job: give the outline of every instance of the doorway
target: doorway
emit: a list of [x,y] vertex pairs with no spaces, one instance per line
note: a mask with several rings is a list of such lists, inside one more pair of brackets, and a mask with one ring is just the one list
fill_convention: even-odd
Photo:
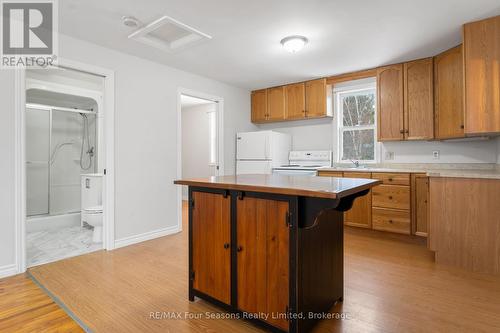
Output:
[[114,249],[114,72],[96,67],[60,59],[59,66],[42,69],[28,69],[16,72],[16,199],[16,263],[19,274],[27,268],[103,249]]
[[[219,176],[224,174],[223,147],[223,99],[219,97],[209,95],[189,90],[180,89],[178,97],[179,134],[178,137],[178,178],[207,178],[213,176]],[[180,231],[182,228],[182,202],[188,200],[188,194],[187,187],[183,187],[180,191],[179,196],[178,225]]]

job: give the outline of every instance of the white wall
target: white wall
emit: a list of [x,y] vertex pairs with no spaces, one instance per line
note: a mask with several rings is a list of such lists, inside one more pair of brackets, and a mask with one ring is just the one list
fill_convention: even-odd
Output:
[[331,119],[319,119],[317,120],[313,120],[295,121],[279,123],[265,124],[259,125],[259,130],[275,130],[279,132],[290,134],[292,137],[292,150],[333,150],[333,127]]
[[[225,152],[225,173],[234,173],[235,132],[240,131],[251,130],[255,128],[250,122],[250,92],[209,79],[118,52],[76,39],[61,35],[59,41],[60,57],[115,70],[116,114],[115,118],[116,164],[116,192],[115,233],[117,240],[157,230],[171,228],[177,224],[177,190],[173,182],[177,174],[177,95],[179,86],[224,98]],[[0,74],[0,99],[1,103],[0,122],[0,145],[2,157],[0,161],[0,170],[3,179],[0,188],[0,267],[15,264],[14,248],[14,71],[2,70]]]
[[[442,141],[430,142],[426,141],[412,142],[388,142],[380,144],[381,158],[381,162],[386,163],[497,163],[500,159],[500,144],[500,140],[491,139],[483,141]],[[259,129],[274,130],[281,132],[292,134],[292,149],[297,150],[333,150],[335,157],[336,149],[336,138],[334,134],[334,121],[331,119],[322,119],[318,120],[295,121],[260,125]],[[390,151],[394,152],[394,160],[385,160],[385,151]],[[432,154],[434,150],[438,150],[440,153],[440,159],[434,159]]]
[[[210,158],[210,137],[208,112],[215,110],[215,103],[211,103],[187,108],[183,107],[181,112],[182,122],[182,178],[207,177],[211,176],[211,170],[209,166]],[[187,200],[187,187],[183,187],[183,198]]]
[[15,142],[14,125],[14,71],[10,70],[0,70],[0,99],[1,103],[0,122],[0,153],[2,157],[0,160],[0,174],[2,178],[2,186],[0,186],[0,272],[15,264],[15,229],[14,218],[15,214],[14,199],[14,176],[15,172],[14,157],[14,146]]
[[[387,163],[496,163],[496,154],[497,144],[495,139],[481,141],[472,141],[458,142],[454,141],[432,142],[387,142],[382,144],[382,162]],[[385,160],[385,151],[390,151],[394,152],[394,160]],[[433,151],[439,151],[440,159],[434,159],[433,157]]]

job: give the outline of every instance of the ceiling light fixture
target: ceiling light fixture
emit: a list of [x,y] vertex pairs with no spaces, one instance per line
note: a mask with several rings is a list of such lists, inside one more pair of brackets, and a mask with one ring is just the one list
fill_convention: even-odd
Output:
[[139,26],[139,22],[135,17],[129,16],[123,16],[122,19],[123,24],[128,27],[137,27]]
[[308,40],[306,37],[297,35],[293,35],[295,36],[290,36],[283,38],[280,42],[285,50],[286,50],[291,53],[295,53],[299,51],[307,44]]

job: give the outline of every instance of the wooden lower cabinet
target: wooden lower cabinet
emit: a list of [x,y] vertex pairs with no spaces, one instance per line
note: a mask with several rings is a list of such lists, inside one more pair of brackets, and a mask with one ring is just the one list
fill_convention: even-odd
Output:
[[231,236],[230,198],[217,193],[193,192],[192,200],[195,204],[192,209],[192,250],[193,256],[191,278],[193,288],[226,304],[230,304],[231,298],[231,273],[230,269],[231,257],[230,246]]
[[413,186],[413,190],[412,195],[413,195],[414,215],[414,234],[421,236],[428,236],[429,205],[429,178],[425,175],[412,175]]
[[330,171],[324,170],[318,172],[318,176],[356,178],[369,178],[381,180],[382,184],[372,188],[368,195],[355,199],[352,208],[344,213],[344,224],[351,226],[367,228],[384,231],[422,236],[427,237],[428,211],[427,205],[428,187],[428,177],[422,174],[380,172],[354,171]]
[[375,187],[372,191],[372,205],[375,207],[406,210],[410,210],[410,186],[394,185],[380,185]]
[[410,212],[405,210],[400,210],[381,208],[377,208],[373,207],[372,210],[372,225],[374,230],[388,231],[397,233],[410,234],[410,225],[411,221],[410,216]]
[[286,223],[289,206],[288,202],[248,197],[237,201],[237,302],[238,309],[250,313],[264,313],[269,314],[268,323],[284,330],[288,330],[288,320],[271,314],[286,313],[287,311],[289,297],[288,293],[289,287],[288,279],[289,271],[289,229]]
[[436,177],[429,177],[429,248],[435,252],[436,263],[455,266],[471,271],[500,275],[500,207],[498,203],[500,196],[500,180],[494,179],[454,178]]
[[[344,223],[347,225],[366,228],[372,228],[372,194],[371,189],[368,194],[362,197],[356,198],[351,209],[344,213]],[[371,173],[344,172],[343,176],[346,178],[371,178]]]

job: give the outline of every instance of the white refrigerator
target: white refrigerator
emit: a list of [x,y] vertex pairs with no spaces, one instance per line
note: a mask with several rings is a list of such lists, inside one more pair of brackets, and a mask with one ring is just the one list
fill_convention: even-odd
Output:
[[271,131],[260,131],[256,132],[245,132],[237,133],[236,148],[236,174],[272,174],[272,168],[288,164],[288,154],[291,149],[291,136],[287,134]]

